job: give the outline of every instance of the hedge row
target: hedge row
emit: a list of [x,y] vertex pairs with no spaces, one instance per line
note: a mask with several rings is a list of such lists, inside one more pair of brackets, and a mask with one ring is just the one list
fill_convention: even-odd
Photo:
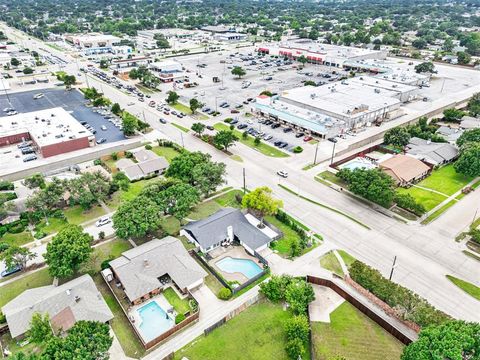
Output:
[[399,317],[405,320],[411,321],[422,327],[441,324],[451,319],[448,315],[434,307],[423,298],[414,292],[383,277],[380,272],[357,260],[349,268],[350,277],[356,282],[393,308],[397,313]]

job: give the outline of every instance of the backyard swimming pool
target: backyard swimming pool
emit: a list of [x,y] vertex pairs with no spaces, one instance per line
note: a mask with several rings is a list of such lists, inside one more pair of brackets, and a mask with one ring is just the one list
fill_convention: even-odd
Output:
[[152,301],[147,304],[141,307],[136,310],[141,320],[141,324],[139,325],[139,329],[144,340],[146,342],[150,341],[154,339],[171,328],[175,325],[175,321],[167,315],[166,311],[155,301]]
[[368,160],[364,158],[358,157],[357,157],[339,166],[340,170],[345,168],[353,171],[354,170],[358,168],[371,169],[376,168],[376,166]]
[[249,279],[257,275],[262,272],[262,268],[258,265],[253,260],[228,257],[226,257],[216,262],[216,266],[223,271],[229,273],[233,273],[237,272],[242,274]]

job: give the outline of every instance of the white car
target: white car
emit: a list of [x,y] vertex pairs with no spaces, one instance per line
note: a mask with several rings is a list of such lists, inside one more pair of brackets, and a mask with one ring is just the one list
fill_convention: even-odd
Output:
[[126,106],[132,106],[136,104],[134,102],[130,102],[126,104],[128,105]]
[[104,217],[100,218],[95,224],[98,228],[99,227],[103,226],[111,222],[111,219],[108,217]]
[[8,117],[9,116],[16,115],[19,113],[17,111],[14,110],[7,112]]
[[42,93],[37,93],[39,94],[35,94],[33,97],[33,99],[39,99],[44,97],[44,94]]
[[278,171],[277,174],[278,175],[284,178],[287,178],[288,177],[288,173],[285,171]]
[[108,128],[104,125],[102,125],[101,128],[101,130],[106,131],[107,129]]

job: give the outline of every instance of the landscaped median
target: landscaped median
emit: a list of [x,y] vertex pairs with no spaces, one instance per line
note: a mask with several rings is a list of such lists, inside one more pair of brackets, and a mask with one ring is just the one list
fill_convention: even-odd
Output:
[[[245,140],[242,136],[242,132],[235,129],[234,128],[233,132],[239,139],[241,143],[267,156],[280,158],[285,157],[289,157],[288,154],[265,143],[261,142],[257,145],[255,145],[255,138],[249,135]],[[213,126],[218,131],[225,130],[229,131],[230,127],[222,123],[218,123]]]

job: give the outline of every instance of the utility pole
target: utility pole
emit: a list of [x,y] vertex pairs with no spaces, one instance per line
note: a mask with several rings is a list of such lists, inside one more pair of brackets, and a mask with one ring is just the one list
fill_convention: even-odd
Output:
[[243,168],[243,192],[245,196],[246,193],[246,181],[245,172],[245,168]]
[[184,143],[183,134],[181,130],[179,131],[181,136],[182,147],[185,148]]
[[329,141],[333,142],[333,146],[331,158],[330,165],[334,163],[333,162],[335,152],[335,148],[337,140],[338,139],[333,138],[329,138]]
[[314,160],[313,165],[316,165],[317,157],[318,150],[319,144],[319,142],[317,142],[315,152]]
[[393,262],[391,269],[390,276],[389,275],[389,280],[391,280],[393,275],[394,269],[395,269],[397,265],[396,264],[397,257],[395,254]]

